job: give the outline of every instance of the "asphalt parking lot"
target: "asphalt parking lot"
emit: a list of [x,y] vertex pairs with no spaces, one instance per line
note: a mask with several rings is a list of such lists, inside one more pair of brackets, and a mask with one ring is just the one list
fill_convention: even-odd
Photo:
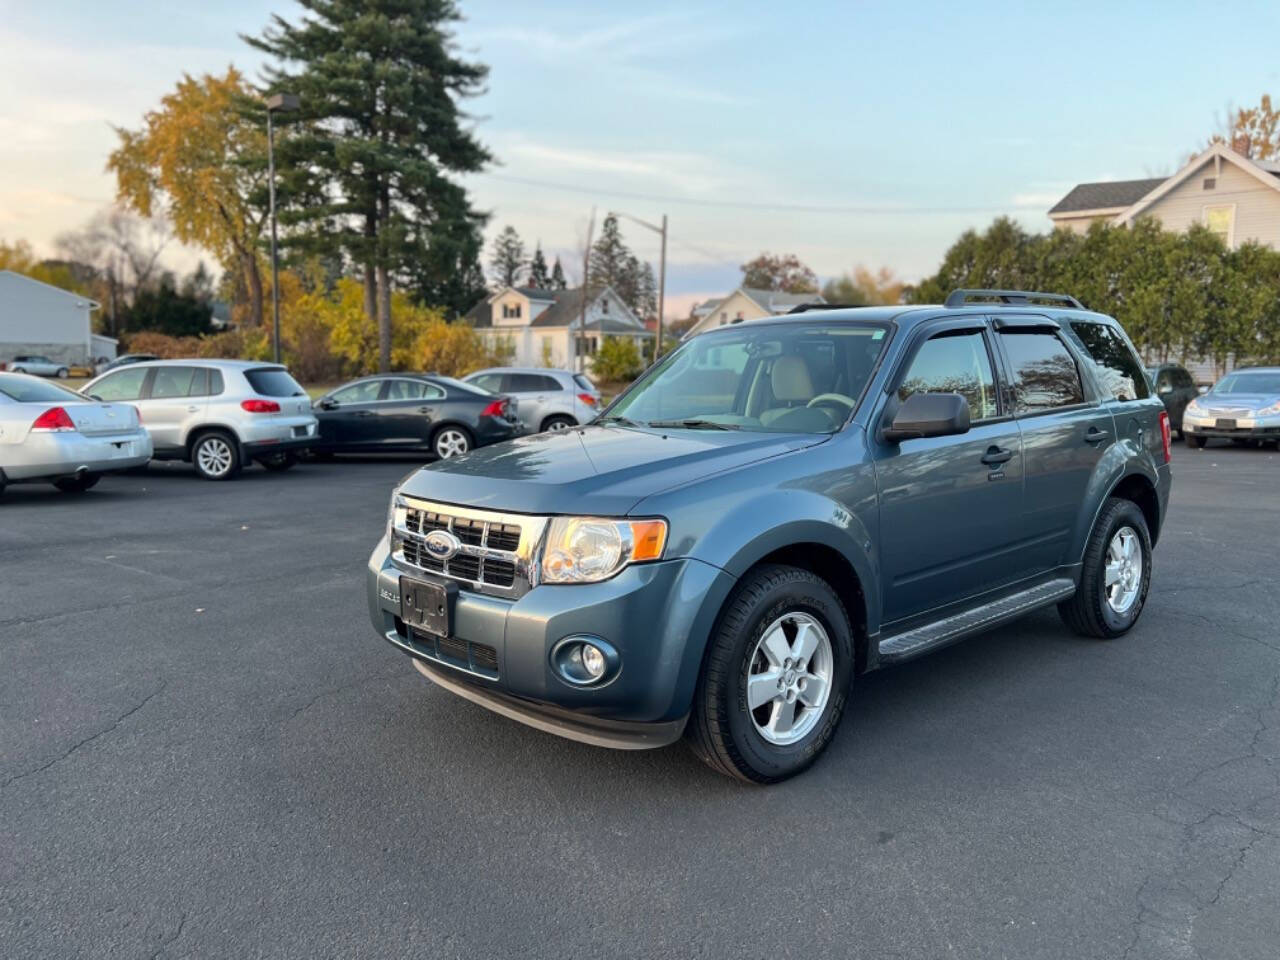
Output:
[[617,753],[579,745],[519,726],[432,687],[370,629],[364,606],[363,566],[383,524],[389,491],[411,461],[307,464],[283,476],[252,468],[234,483],[206,483],[178,464],[111,479],[77,500],[45,487],[11,487],[0,504],[0,957],[759,957],[1262,958],[1280,955],[1280,456],[1274,451],[1176,447],[1172,511],[1156,554],[1152,593],[1138,629],[1117,643],[1080,640],[1048,612],[856,683],[849,714],[833,747],[812,771],[778,788],[747,788],[709,772],[682,746],[651,753]]

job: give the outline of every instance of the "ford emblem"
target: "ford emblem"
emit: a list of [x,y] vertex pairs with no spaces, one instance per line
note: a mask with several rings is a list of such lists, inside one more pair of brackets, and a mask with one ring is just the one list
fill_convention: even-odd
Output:
[[434,530],[425,537],[425,549],[433,558],[443,561],[451,558],[457,554],[461,546],[459,539],[451,533],[445,530]]

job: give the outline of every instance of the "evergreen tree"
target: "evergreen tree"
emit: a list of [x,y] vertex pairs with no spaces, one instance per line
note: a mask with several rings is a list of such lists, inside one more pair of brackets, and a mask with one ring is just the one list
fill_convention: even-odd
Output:
[[507,225],[494,241],[490,261],[490,271],[494,286],[499,289],[517,286],[526,267],[525,247],[513,226]]
[[552,268],[549,285],[549,289],[559,291],[564,291],[567,287],[567,282],[558,255]]
[[539,242],[530,263],[527,281],[528,286],[537,289],[548,289],[551,283],[546,262]]
[[658,312],[658,286],[652,265],[646,261],[642,266],[637,285],[637,304],[636,313],[643,320],[655,318]]
[[621,288],[626,282],[626,276],[630,260],[634,261],[634,257],[627,248],[621,237],[617,217],[611,214],[604,219],[600,236],[593,245],[589,259],[589,273],[592,287],[598,289],[607,285],[613,287],[621,295]]
[[458,252],[457,231],[478,228],[482,218],[471,210],[463,192],[447,174],[479,171],[492,157],[465,126],[458,100],[480,92],[488,68],[458,58],[449,27],[461,18],[454,0],[299,0],[306,14],[293,23],[277,15],[261,36],[243,39],[277,61],[266,69],[269,92],[285,91],[300,96],[300,112],[290,118],[299,131],[283,140],[278,151],[284,201],[292,202],[284,222],[305,227],[292,237],[295,246],[316,254],[339,252],[361,269],[365,290],[365,311],[378,324],[380,369],[389,369],[391,345],[391,276],[407,269],[439,240]]

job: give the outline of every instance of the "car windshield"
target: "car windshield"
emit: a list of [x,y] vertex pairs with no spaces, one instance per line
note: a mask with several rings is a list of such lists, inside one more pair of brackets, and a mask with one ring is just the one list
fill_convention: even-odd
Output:
[[839,429],[852,413],[887,341],[885,326],[845,321],[822,323],[785,322],[746,326],[713,332],[688,341],[643,377],[600,418],[662,427],[804,433],[829,433]]
[[305,396],[306,392],[291,376],[285,369],[271,367],[247,370],[243,374],[253,390],[262,396],[275,397]]
[[1212,392],[1216,394],[1280,394],[1280,371],[1259,371],[1255,372],[1238,372],[1228,375],[1213,388]]
[[84,397],[70,390],[57,385],[16,375],[0,375],[0,392],[16,402],[25,403],[51,403],[84,402]]

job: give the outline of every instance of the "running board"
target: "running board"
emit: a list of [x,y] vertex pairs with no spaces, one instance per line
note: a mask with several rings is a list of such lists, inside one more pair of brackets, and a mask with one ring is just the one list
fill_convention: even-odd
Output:
[[1053,580],[1008,596],[883,639],[879,643],[880,660],[884,663],[901,661],[1015,618],[1036,609],[1069,598],[1075,591],[1075,583],[1070,579],[1062,578]]

